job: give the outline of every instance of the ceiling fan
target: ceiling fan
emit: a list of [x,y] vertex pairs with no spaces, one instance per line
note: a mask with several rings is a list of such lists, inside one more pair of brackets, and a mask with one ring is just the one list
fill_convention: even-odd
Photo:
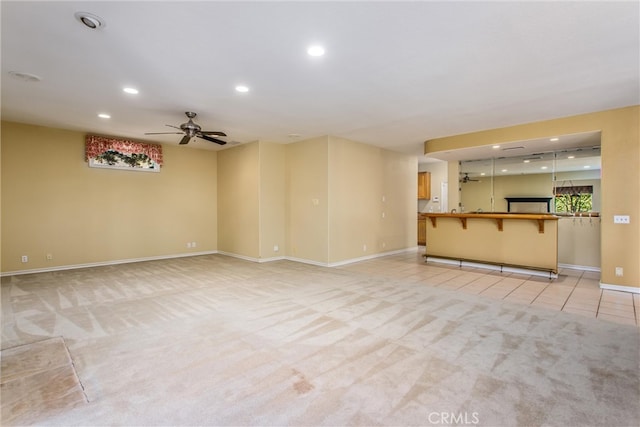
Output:
[[479,182],[479,180],[477,179],[471,179],[473,178],[469,177],[469,173],[464,173],[464,175],[460,180],[461,183],[475,182]]
[[182,130],[179,132],[144,133],[146,135],[173,134],[184,134],[184,136],[178,144],[187,144],[191,138],[196,137],[221,145],[225,145],[226,141],[221,140],[208,135],[223,136],[227,136],[224,132],[216,131],[202,131],[200,126],[192,121],[197,114],[193,112],[185,112],[185,113],[189,120],[185,123],[181,124],[179,127],[171,125],[166,125],[166,126]]

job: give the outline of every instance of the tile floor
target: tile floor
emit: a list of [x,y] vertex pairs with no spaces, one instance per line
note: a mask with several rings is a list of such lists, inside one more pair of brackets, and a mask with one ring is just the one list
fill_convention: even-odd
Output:
[[599,289],[599,272],[570,269],[561,269],[556,279],[551,279],[523,274],[500,272],[477,268],[460,267],[432,262],[425,262],[420,251],[414,253],[406,253],[353,264],[341,267],[352,271],[363,271],[384,276],[402,277],[429,285],[506,301],[562,311],[622,324],[640,326],[640,295],[626,292]]

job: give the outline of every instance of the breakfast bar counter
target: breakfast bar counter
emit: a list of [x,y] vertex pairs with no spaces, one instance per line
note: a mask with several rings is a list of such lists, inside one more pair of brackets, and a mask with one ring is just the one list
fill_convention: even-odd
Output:
[[547,271],[555,274],[558,270],[558,216],[550,214],[508,213],[493,212],[489,213],[421,213],[419,217],[426,218],[426,248],[425,257],[430,258],[438,258]]

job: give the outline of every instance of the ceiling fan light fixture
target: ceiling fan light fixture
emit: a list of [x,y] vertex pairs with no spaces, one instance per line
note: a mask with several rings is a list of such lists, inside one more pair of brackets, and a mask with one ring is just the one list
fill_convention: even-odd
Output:
[[96,15],[90,13],[84,12],[78,12],[74,14],[74,15],[77,20],[87,27],[91,29],[97,29],[106,25],[103,19]]

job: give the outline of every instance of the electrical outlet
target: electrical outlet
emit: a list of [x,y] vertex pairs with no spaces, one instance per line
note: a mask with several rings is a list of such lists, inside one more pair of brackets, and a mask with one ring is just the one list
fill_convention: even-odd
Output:
[[27,263],[28,261],[28,256],[24,255],[21,258],[21,262],[23,263]]
[[615,270],[615,275],[619,277],[622,277],[623,275],[623,268],[621,267],[616,267]]
[[193,242],[191,242],[191,246],[192,248],[196,248],[197,245],[195,241]]
[[49,253],[49,254],[46,255],[46,259],[48,260],[52,260],[53,259],[53,255]]
[[278,245],[274,245],[273,250],[275,251],[273,252],[277,252],[279,251],[279,247]]
[[617,224],[629,224],[630,222],[630,217],[627,215],[614,215],[614,223]]
[[192,246],[191,242],[187,242],[186,246],[187,248],[191,248]]

